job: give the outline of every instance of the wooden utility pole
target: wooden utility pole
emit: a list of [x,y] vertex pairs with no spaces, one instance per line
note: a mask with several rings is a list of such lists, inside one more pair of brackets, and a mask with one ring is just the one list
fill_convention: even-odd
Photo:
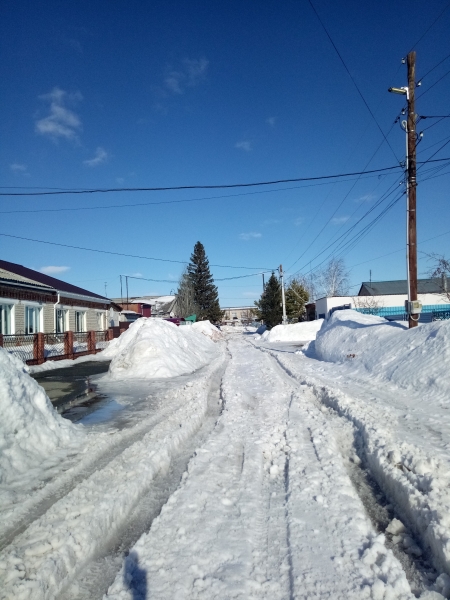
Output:
[[[408,249],[408,268],[409,276],[408,280],[409,288],[409,300],[412,302],[418,300],[417,289],[417,243],[416,220],[416,132],[415,97],[415,79],[416,51],[411,51],[407,57],[408,85],[408,92],[407,99],[408,107],[407,130],[407,187],[408,203],[407,207]],[[409,314],[409,328],[418,326],[418,315]]]

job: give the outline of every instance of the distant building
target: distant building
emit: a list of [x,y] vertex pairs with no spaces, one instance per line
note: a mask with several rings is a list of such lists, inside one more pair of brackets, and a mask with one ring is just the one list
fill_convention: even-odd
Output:
[[224,312],[223,322],[229,325],[246,325],[250,323],[255,320],[254,310],[255,306],[245,306],[243,307],[229,307],[221,308]]
[[[326,297],[316,300],[316,318],[328,318],[335,310],[347,308],[351,308],[365,314],[372,314],[392,320],[406,320],[405,303],[407,299],[407,280],[394,280],[393,281],[363,282],[357,296],[346,296]],[[418,279],[418,298],[423,305],[421,317],[422,322],[427,321],[450,318],[450,303],[449,294],[445,291],[448,283],[447,279],[443,280],[437,279]]]
[[166,296],[153,296],[131,297],[127,299],[121,298],[115,298],[112,300],[122,308],[122,312],[127,311],[132,311],[146,317],[150,317],[169,318],[177,315],[176,299],[176,295],[168,295]]

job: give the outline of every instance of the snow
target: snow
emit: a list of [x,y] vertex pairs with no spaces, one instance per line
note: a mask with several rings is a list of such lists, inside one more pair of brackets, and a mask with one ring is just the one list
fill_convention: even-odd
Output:
[[323,415],[311,401],[309,389],[295,391],[290,383],[274,371],[269,358],[236,338],[228,343],[232,358],[222,382],[225,409],[213,434],[191,461],[179,489],[174,493],[149,531],[138,540],[105,597],[109,600],[133,599],[138,592],[145,598],[146,581],[153,599],[183,598],[263,598],[267,599],[300,598],[386,598],[409,599],[413,597],[401,566],[384,544],[384,536],[375,534],[340,460],[336,441],[330,445],[330,432]]
[[[207,364],[217,353],[217,348],[209,336],[203,335],[202,329],[191,327],[179,327],[168,321],[143,317],[134,323],[102,353],[104,357],[112,358],[109,370],[108,376],[114,380],[133,379],[146,379],[168,377],[172,377],[192,372]],[[203,329],[211,332],[211,327],[205,324]]]
[[[15,471],[23,485],[1,509],[0,532],[6,541],[0,554],[0,598],[95,598],[107,589],[105,600],[119,600],[150,597],[156,600],[225,598],[273,600],[326,598],[345,599],[439,600],[450,595],[450,322],[430,323],[414,329],[352,311],[337,311],[328,321],[284,326],[262,336],[240,329],[221,332],[205,321],[191,327],[178,327],[166,321],[141,318],[99,355],[112,360],[109,374],[98,380],[105,391],[142,385],[143,395],[116,427],[73,427],[55,414],[38,384],[31,381],[22,364],[0,352],[5,381],[22,382],[6,385],[13,421],[22,410],[30,412],[18,423],[37,455],[24,454],[23,471]],[[129,543],[97,595],[82,595],[79,582],[86,565],[95,564],[97,571],[128,529],[141,500],[159,484],[188,440],[198,449],[183,463],[184,473],[175,492],[165,498],[160,514]],[[211,380],[224,370],[220,390],[221,415],[203,439],[196,437],[209,415]],[[60,463],[49,478],[38,456],[52,440],[56,446],[50,453]],[[354,477],[365,475],[374,487],[368,498]],[[7,429],[11,444],[22,444],[22,436],[11,437],[9,412],[0,426]],[[297,342],[309,341],[300,351]],[[36,442],[38,431],[45,443]]]
[[208,320],[204,320],[206,321],[201,321],[193,323],[192,327],[195,331],[200,332],[213,340],[218,340],[223,338],[221,331]]
[[404,325],[394,322],[389,322],[379,317],[361,314],[352,310],[344,310],[335,312],[319,331],[313,349],[310,345],[308,352],[315,352],[318,358],[326,361],[339,363],[352,361],[352,371],[360,373],[362,371],[387,382],[393,382],[402,388],[422,393],[424,398],[447,399],[450,388],[450,369],[442,367],[450,364],[450,321],[437,321],[411,329],[405,329]]
[[313,321],[284,325],[277,325],[270,330],[262,332],[262,339],[268,342],[285,342],[290,341],[301,342],[305,343],[314,340],[323,323],[323,319]]
[[[82,429],[73,425],[58,415],[44,391],[33,378],[29,376],[22,362],[0,347],[0,485],[8,484],[26,474],[30,477],[30,473],[45,461],[59,459],[66,453],[68,448],[79,443],[83,435]],[[4,486],[0,491],[0,499],[5,491]]]

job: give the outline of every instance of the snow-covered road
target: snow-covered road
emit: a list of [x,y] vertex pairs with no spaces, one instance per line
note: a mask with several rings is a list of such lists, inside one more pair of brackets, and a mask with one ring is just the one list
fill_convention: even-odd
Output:
[[[418,401],[403,419],[410,396],[397,387],[380,382],[371,387],[341,367],[296,354],[298,347],[275,348],[249,336],[232,334],[209,364],[193,374],[172,380],[158,404],[147,411],[142,397],[134,415],[121,421],[121,427],[106,428],[85,440],[85,448],[73,454],[27,498],[16,491],[16,502],[2,513],[8,517],[1,526],[4,546],[0,555],[1,599],[85,598],[126,599],[292,599],[346,598],[401,599],[419,597],[437,600],[450,595],[448,549],[448,422],[443,413],[430,416],[433,435],[420,443],[425,434]],[[221,380],[220,396],[214,392]]]

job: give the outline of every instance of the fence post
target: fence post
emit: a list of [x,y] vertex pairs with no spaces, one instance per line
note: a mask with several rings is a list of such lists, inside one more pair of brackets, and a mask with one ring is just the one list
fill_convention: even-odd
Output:
[[73,350],[74,336],[73,331],[66,331],[64,335],[64,354],[68,356],[69,358],[73,358]]
[[4,343],[3,334],[0,334],[0,347],[3,347],[4,345]]
[[42,364],[45,360],[45,339],[43,333],[35,333],[33,341],[33,359],[37,361],[37,364]]
[[95,331],[89,331],[88,334],[88,351],[95,354],[96,350],[96,340]]

